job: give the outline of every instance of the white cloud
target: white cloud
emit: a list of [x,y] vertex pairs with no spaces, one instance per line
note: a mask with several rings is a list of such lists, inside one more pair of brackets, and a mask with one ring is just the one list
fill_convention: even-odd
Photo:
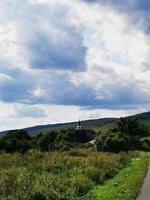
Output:
[[[147,100],[150,96],[148,93],[150,86],[150,73],[143,70],[143,66],[150,64],[149,58],[150,50],[150,36],[143,31],[142,27],[137,24],[133,24],[128,15],[124,13],[123,14],[116,10],[116,9],[95,4],[94,6],[80,5],[80,8],[76,7],[79,19],[75,20],[78,26],[83,26],[84,44],[88,49],[86,58],[87,66],[87,71],[79,73],[73,74],[72,79],[73,82],[78,85],[83,84],[87,84],[95,89],[98,99],[106,99],[111,98],[114,96],[111,85],[115,88],[120,88],[124,89],[124,86],[132,87],[136,86],[136,90],[138,90],[139,96],[144,96]],[[82,9],[84,12],[80,13]]]
[[33,96],[37,97],[41,97],[45,96],[45,92],[42,88],[38,87],[39,88],[35,88],[31,93]]
[[12,80],[12,78],[6,74],[0,73],[0,80],[1,82],[7,80]]
[[[150,35],[145,33],[145,29],[142,16],[139,22],[133,23],[133,18],[126,13],[120,12],[116,7],[100,4],[88,4],[80,0],[31,0],[23,1],[17,0],[13,1],[8,0],[0,2],[0,86],[9,81],[9,87],[0,87],[0,93],[2,99],[14,100],[11,104],[0,103],[1,113],[0,121],[1,129],[23,127],[38,124],[69,121],[94,117],[119,116],[140,111],[144,111],[149,109],[150,89],[150,62],[149,58],[150,52]],[[37,118],[32,117],[27,120],[23,116],[19,119],[11,117],[17,113],[16,104],[23,102],[32,103],[37,103],[37,109],[41,109],[48,114],[46,118]],[[48,62],[49,66],[44,69],[43,62],[39,62],[39,69],[32,67],[32,61],[36,56],[42,60],[46,60],[51,61],[53,56],[47,53],[49,46],[58,47],[52,49],[51,54],[56,50],[54,57],[55,63]],[[94,99],[88,104],[92,102],[94,110],[88,110],[84,108],[84,104],[89,96]],[[70,58],[71,71],[66,64],[68,60],[63,57]],[[47,105],[51,103],[62,104],[67,106]],[[37,37],[42,35],[45,39],[44,42]],[[73,60],[78,60],[75,68]],[[62,60],[64,61],[64,65],[61,69]],[[18,86],[22,86],[23,90],[18,89]],[[96,109],[98,106],[106,109]],[[68,106],[71,105],[79,104],[79,106]],[[93,91],[91,97],[89,91]],[[20,104],[23,110],[24,104]],[[20,73],[15,73],[18,69]],[[94,105],[94,101],[99,102]],[[59,62],[60,55],[62,59]],[[37,102],[34,98],[39,99]],[[67,101],[71,96],[71,100]],[[77,71],[77,64],[79,66]],[[4,99],[2,97],[4,92]],[[47,104],[41,104],[47,102]]]
[[[120,110],[98,109],[81,109],[80,107],[76,106],[61,106],[45,105],[41,104],[34,106],[27,105],[21,104],[15,104],[17,103],[12,104],[2,103],[1,101],[0,106],[0,131],[20,128],[31,127],[29,126],[48,124],[58,123],[62,122],[63,123],[81,120],[109,117],[118,117],[130,115],[135,114],[135,113],[145,111],[145,109],[131,110],[130,111],[124,110]],[[35,115],[38,114],[38,117],[34,116],[31,115]],[[40,116],[39,114],[41,114],[41,118]]]
[[23,47],[20,45],[22,45],[20,40],[18,40],[19,36],[19,34],[15,23],[13,22],[6,23],[8,22],[4,23],[5,24],[1,23],[0,26],[0,47],[1,45],[0,52],[0,56],[1,62],[2,62],[8,67],[14,68],[15,67],[19,67],[24,68],[26,67],[25,56],[25,52],[21,52],[23,51]]

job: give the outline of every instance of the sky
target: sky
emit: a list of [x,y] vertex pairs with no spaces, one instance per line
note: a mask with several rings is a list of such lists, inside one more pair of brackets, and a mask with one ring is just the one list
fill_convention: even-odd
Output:
[[4,0],[0,2],[0,131],[5,130],[27,127],[39,124],[49,124],[61,122],[78,121],[78,120],[108,117],[118,117],[130,115],[141,112],[150,111],[150,11],[150,0],[144,0],[73,0]]

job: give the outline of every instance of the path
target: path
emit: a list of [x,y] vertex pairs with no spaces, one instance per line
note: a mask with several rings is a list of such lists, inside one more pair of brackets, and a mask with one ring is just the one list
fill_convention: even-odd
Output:
[[150,165],[148,171],[148,172],[145,179],[144,178],[144,183],[141,189],[141,192],[136,200],[150,200]]

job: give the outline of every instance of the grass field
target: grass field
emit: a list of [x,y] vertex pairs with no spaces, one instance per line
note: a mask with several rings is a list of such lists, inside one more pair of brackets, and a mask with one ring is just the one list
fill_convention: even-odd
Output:
[[[11,154],[6,154],[4,153],[0,154],[0,200],[85,200],[100,199],[105,200],[114,199],[118,200],[122,199],[127,200],[134,199],[135,196],[147,169],[148,158],[138,153],[124,153],[116,154],[92,152],[88,150],[73,150],[66,153],[60,153],[56,152],[50,153],[43,153],[35,151],[30,151],[22,158],[19,153]],[[134,159],[138,157],[141,159]]]
[[125,168],[121,170],[120,171],[114,178],[105,182],[104,184],[100,186],[96,186],[91,193],[92,193],[92,196],[96,198],[93,199],[100,200],[135,200],[137,195],[138,195],[141,184],[142,183],[147,171],[149,162],[148,160],[149,156],[149,153],[141,153],[143,154],[139,154],[137,158],[131,160],[133,161]]
[[117,174],[121,168],[127,165],[130,159],[128,155],[122,153],[120,154],[113,154],[92,152],[85,150],[73,150],[67,153],[43,153],[31,151],[22,159],[21,155],[17,153],[13,154],[0,154],[0,199],[3,200],[7,199],[14,200],[68,200],[87,199],[91,197],[86,196],[93,187],[98,184],[102,184],[106,180],[111,178]]

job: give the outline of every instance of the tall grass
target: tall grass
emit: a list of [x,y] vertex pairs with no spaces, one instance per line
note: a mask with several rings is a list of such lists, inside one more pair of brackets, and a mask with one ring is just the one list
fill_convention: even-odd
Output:
[[101,153],[93,152],[86,150],[75,150],[65,153],[53,152],[47,153],[43,153],[36,151],[31,150],[25,155],[23,159],[19,153],[11,154],[6,154],[4,153],[0,154],[0,200],[75,200],[84,199],[89,191],[97,184],[102,184],[105,180],[110,178],[117,174],[120,168],[122,168],[128,161],[130,157],[123,153],[117,154]]

